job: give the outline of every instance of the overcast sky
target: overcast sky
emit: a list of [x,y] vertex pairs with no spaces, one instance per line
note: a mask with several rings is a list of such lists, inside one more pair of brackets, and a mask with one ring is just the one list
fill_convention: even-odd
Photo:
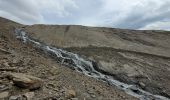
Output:
[[117,28],[140,29],[161,29],[170,30],[170,0],[0,0],[0,16],[3,17],[19,22],[23,24],[74,24],[78,25],[97,26],[113,27]]

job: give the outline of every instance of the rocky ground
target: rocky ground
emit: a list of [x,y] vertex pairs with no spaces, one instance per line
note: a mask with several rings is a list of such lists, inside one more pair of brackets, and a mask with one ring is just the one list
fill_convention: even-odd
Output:
[[135,100],[138,98],[135,98],[118,89],[115,87],[107,85],[107,84],[92,78],[86,76],[58,63],[52,59],[48,56],[43,54],[35,49],[30,45],[25,45],[14,36],[14,27],[19,27],[23,26],[13,22],[9,22],[8,20],[1,18],[0,23],[0,80],[0,100],[57,100]]
[[102,72],[104,73],[112,76],[116,79],[122,82],[130,84],[135,84],[137,85],[144,90],[148,91],[154,94],[164,95],[162,96],[170,97],[170,77],[169,72],[170,74],[170,58],[142,53],[134,52],[123,50],[119,50],[111,48],[90,47],[89,47],[87,48],[67,48],[67,50],[76,53],[93,60],[97,61],[99,67],[98,69]]

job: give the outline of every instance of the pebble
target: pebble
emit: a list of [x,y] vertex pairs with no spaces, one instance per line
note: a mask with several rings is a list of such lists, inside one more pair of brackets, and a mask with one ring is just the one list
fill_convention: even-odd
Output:
[[28,92],[24,94],[14,95],[16,96],[10,96],[9,100],[33,100],[31,99],[35,96],[34,92]]
[[141,87],[145,87],[146,86],[143,82],[139,82],[139,84]]
[[66,97],[69,98],[74,98],[76,96],[76,92],[73,90],[67,90],[66,93]]
[[97,97],[93,94],[91,94],[91,97],[93,98]]
[[2,64],[6,67],[9,67],[10,66],[8,62],[6,62]]
[[34,96],[35,95],[34,92],[28,92],[24,94],[23,93],[23,97],[27,98],[27,100],[32,100],[32,99]]
[[0,91],[4,91],[9,89],[10,88],[6,85],[0,85]]
[[78,100],[78,98],[71,98],[71,100]]
[[18,95],[14,96],[10,96],[9,100],[23,100],[22,96],[21,95]]

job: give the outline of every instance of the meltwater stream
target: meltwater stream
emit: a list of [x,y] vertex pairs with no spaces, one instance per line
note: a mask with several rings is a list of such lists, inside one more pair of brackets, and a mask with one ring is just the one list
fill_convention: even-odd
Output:
[[152,94],[143,90],[138,88],[138,87],[134,85],[130,85],[125,83],[119,82],[120,81],[114,79],[110,76],[104,74],[100,72],[95,69],[93,61],[91,61],[87,59],[82,58],[76,54],[69,52],[66,51],[61,49],[46,45],[37,41],[34,39],[28,36],[24,30],[20,29],[15,29],[15,32],[16,38],[21,40],[25,43],[28,43],[41,50],[45,53],[46,53],[51,56],[59,62],[65,65],[68,65],[73,69],[86,75],[97,79],[105,82],[111,85],[115,86],[124,91],[128,94],[138,98],[141,100],[170,100],[170,99],[167,98],[162,96]]

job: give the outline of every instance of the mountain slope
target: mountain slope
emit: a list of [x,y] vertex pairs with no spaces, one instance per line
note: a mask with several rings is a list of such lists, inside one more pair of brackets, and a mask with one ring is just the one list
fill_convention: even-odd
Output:
[[170,97],[170,80],[169,82],[170,76],[169,77],[170,69],[170,44],[169,46],[170,40],[170,31],[157,31],[147,30],[149,31],[141,30],[127,30],[107,28],[88,27],[82,26],[69,26],[61,25],[63,26],[55,25],[51,26],[43,25],[34,25],[25,27],[25,30],[33,37],[47,44],[63,48],[67,50],[84,56],[89,59],[97,61],[101,71],[114,77],[121,81],[131,84],[135,84],[144,89],[152,93],[157,94],[163,95],[169,97]]
[[89,46],[104,47],[109,47],[119,49],[134,51],[163,56],[170,57],[170,46],[168,45],[170,42],[170,32],[166,31],[157,31],[129,30],[116,29],[108,28],[103,28],[79,26],[67,26],[61,25],[63,26],[56,25],[52,26],[44,25],[32,25],[34,26],[29,26],[24,29],[30,33],[34,33],[33,37],[45,42],[49,44],[61,47],[85,47]]
[[[82,100],[85,99],[90,100],[117,99],[122,99],[137,100],[137,98],[131,96],[120,90],[115,87],[110,86],[102,82],[92,78],[83,75],[65,66],[58,63],[53,59],[51,59],[48,55],[44,54],[40,51],[34,48],[30,45],[25,44],[21,41],[17,40],[15,34],[15,28],[21,28],[25,26],[14,22],[12,22],[6,19],[0,18],[0,100],[16,100],[20,99],[25,100],[25,99],[36,100],[48,100],[55,99],[59,100],[78,99]],[[30,90],[26,88],[22,88],[15,85],[15,81],[13,81],[5,75],[7,75],[10,73],[22,73],[28,75],[34,76],[42,79],[43,81],[43,85],[40,89],[34,90]],[[22,81],[18,81],[19,85],[23,84]],[[24,77],[22,76],[17,76],[17,77],[22,79]]]
[[[0,56],[1,65],[0,67],[3,68],[16,67],[18,72],[27,74],[35,76],[41,78],[44,82],[42,89],[35,91],[35,95],[33,99],[41,99],[60,98],[67,99],[67,91],[71,90],[76,92],[76,98],[80,99],[97,100],[109,99],[110,100],[115,99],[122,100],[126,99],[130,100],[137,99],[114,87],[116,86],[111,86],[95,79],[85,76],[69,68],[71,66],[65,66],[61,64],[56,62],[56,60],[51,58],[51,56],[47,55],[38,49],[34,48],[34,45],[21,43],[23,42],[18,40],[17,41],[14,30],[17,28],[19,29],[21,28],[28,33],[30,37],[45,44],[55,46],[80,55],[83,59],[88,59],[95,62],[96,69],[102,73],[110,76],[122,82],[135,85],[140,88],[151,93],[164,96],[170,98],[170,75],[169,77],[170,69],[170,46],[168,45],[170,42],[170,32],[164,31],[147,31],[127,30],[107,28],[102,28],[79,26],[69,26],[61,25],[63,26],[56,25],[52,26],[44,25],[38,25],[28,26],[15,23],[10,21],[6,19],[0,18],[0,47],[2,50],[0,51],[1,57]],[[0,79],[4,83],[0,85],[6,85],[4,86],[13,87],[6,90],[11,93],[8,97],[12,95],[16,95],[25,93],[30,91],[16,88],[5,79]],[[0,76],[2,77],[7,71],[0,71],[1,72]],[[132,91],[138,93],[137,89]],[[3,50],[11,53],[5,53]]]

